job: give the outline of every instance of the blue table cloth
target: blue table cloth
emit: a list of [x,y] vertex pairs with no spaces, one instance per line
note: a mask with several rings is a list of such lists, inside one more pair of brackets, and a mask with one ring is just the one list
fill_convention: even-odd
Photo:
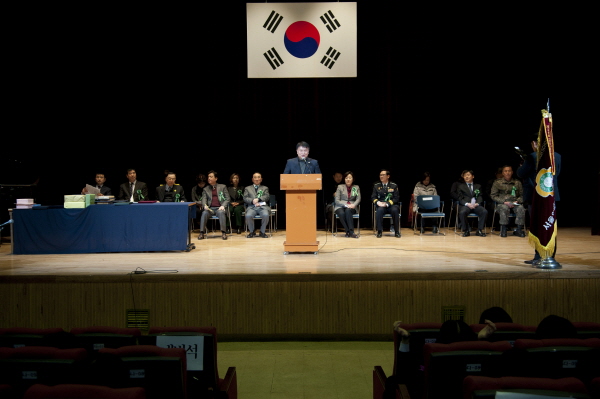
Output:
[[196,206],[189,203],[153,203],[148,204],[114,205],[93,205],[83,209],[44,209],[40,210],[20,209],[13,209],[14,229],[13,246],[14,254],[57,254],[156,251],[186,250],[187,246],[189,219],[195,217]]

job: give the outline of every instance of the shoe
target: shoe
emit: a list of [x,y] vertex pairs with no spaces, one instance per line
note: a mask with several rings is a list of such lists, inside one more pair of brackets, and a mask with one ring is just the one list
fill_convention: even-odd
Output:
[[236,232],[238,235],[241,234],[241,228],[238,227]]
[[227,234],[226,232],[222,232],[222,238],[223,240],[227,240],[228,236],[227,238]]
[[470,236],[470,232],[467,230],[465,230],[462,235],[462,237],[468,237]]
[[266,233],[260,232],[259,235],[259,237],[264,238],[269,238],[268,235],[264,234]]
[[349,237],[349,233],[347,231],[345,234],[345,237]]
[[525,233],[521,225],[519,225],[515,231],[514,230],[513,235],[520,237],[525,237]]
[[204,234],[205,233],[201,232],[198,237],[199,240],[201,240],[205,238],[204,235]]
[[382,231],[378,231],[376,236],[377,238],[381,238],[382,236]]
[[507,237],[507,226],[505,225],[501,225],[501,230],[500,237]]
[[226,234],[231,234],[231,229],[229,228],[226,229]]
[[249,238],[253,238],[255,237],[255,233],[253,232],[250,233],[245,237]]
[[438,234],[439,232],[439,230],[437,226],[435,227],[433,227],[433,234]]
[[352,238],[359,238],[359,236],[358,236],[354,233],[350,233],[346,236]]
[[399,232],[395,232],[395,236],[396,238],[400,238],[401,237],[401,233],[398,231]]
[[485,237],[486,237],[486,233],[481,230],[478,229],[476,233],[476,236]]
[[390,226],[390,232],[395,232],[394,227],[395,226]]
[[533,258],[532,260],[527,260],[523,262],[526,264],[533,264],[535,260]]

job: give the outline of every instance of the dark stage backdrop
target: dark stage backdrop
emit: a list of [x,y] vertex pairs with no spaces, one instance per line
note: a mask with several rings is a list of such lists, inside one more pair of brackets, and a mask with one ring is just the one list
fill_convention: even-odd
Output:
[[[283,199],[277,184],[287,158],[295,156],[294,144],[303,139],[311,144],[310,156],[320,160],[326,185],[334,171],[353,171],[366,201],[381,168],[390,168],[393,180],[400,185],[404,219],[414,185],[424,171],[429,171],[443,199],[448,199],[450,186],[463,169],[474,169],[476,182],[485,184],[502,164],[519,165],[519,159],[512,149],[516,145],[529,151],[529,137],[537,131],[548,96],[554,118],[556,150],[562,154],[563,170],[559,179],[562,199],[559,210],[559,226],[590,225],[588,220],[577,217],[582,192],[593,186],[598,172],[597,142],[589,123],[595,111],[580,83],[589,80],[591,59],[577,47],[588,35],[541,26],[537,18],[518,20],[507,9],[510,19],[491,20],[486,10],[435,9],[415,9],[373,1],[358,1],[358,78],[337,79],[247,79],[245,2],[230,1],[178,9],[148,8],[100,8],[25,10],[14,16],[15,33],[4,58],[9,66],[6,115],[2,136],[0,184],[38,182],[37,201],[46,204],[61,203],[63,194],[77,193],[99,171],[105,173],[114,193],[125,180],[126,168],[136,168],[139,180],[147,182],[151,190],[163,181],[165,168],[177,172],[178,180],[189,193],[197,173],[218,170],[221,183],[228,183],[231,172],[241,173],[243,184],[249,184],[253,171],[261,171],[266,185]],[[553,45],[544,48],[544,39]]]

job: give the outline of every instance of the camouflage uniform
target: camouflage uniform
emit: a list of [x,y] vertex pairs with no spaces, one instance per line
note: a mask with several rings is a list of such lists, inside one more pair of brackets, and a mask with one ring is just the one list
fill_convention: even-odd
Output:
[[516,202],[521,205],[512,208],[516,216],[516,224],[520,226],[524,225],[525,209],[523,206],[523,188],[522,184],[519,180],[513,179],[507,182],[504,178],[500,178],[493,183],[491,191],[491,197],[497,204],[496,211],[499,215],[500,219],[500,225],[507,225],[510,212],[510,208],[503,202]]

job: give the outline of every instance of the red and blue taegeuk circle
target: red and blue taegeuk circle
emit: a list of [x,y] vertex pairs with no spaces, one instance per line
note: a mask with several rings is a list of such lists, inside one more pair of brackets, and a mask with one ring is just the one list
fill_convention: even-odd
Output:
[[318,49],[320,42],[320,34],[316,27],[311,23],[304,21],[298,21],[291,24],[287,29],[284,36],[284,43],[287,50],[290,54],[298,58],[307,58],[315,54]]

